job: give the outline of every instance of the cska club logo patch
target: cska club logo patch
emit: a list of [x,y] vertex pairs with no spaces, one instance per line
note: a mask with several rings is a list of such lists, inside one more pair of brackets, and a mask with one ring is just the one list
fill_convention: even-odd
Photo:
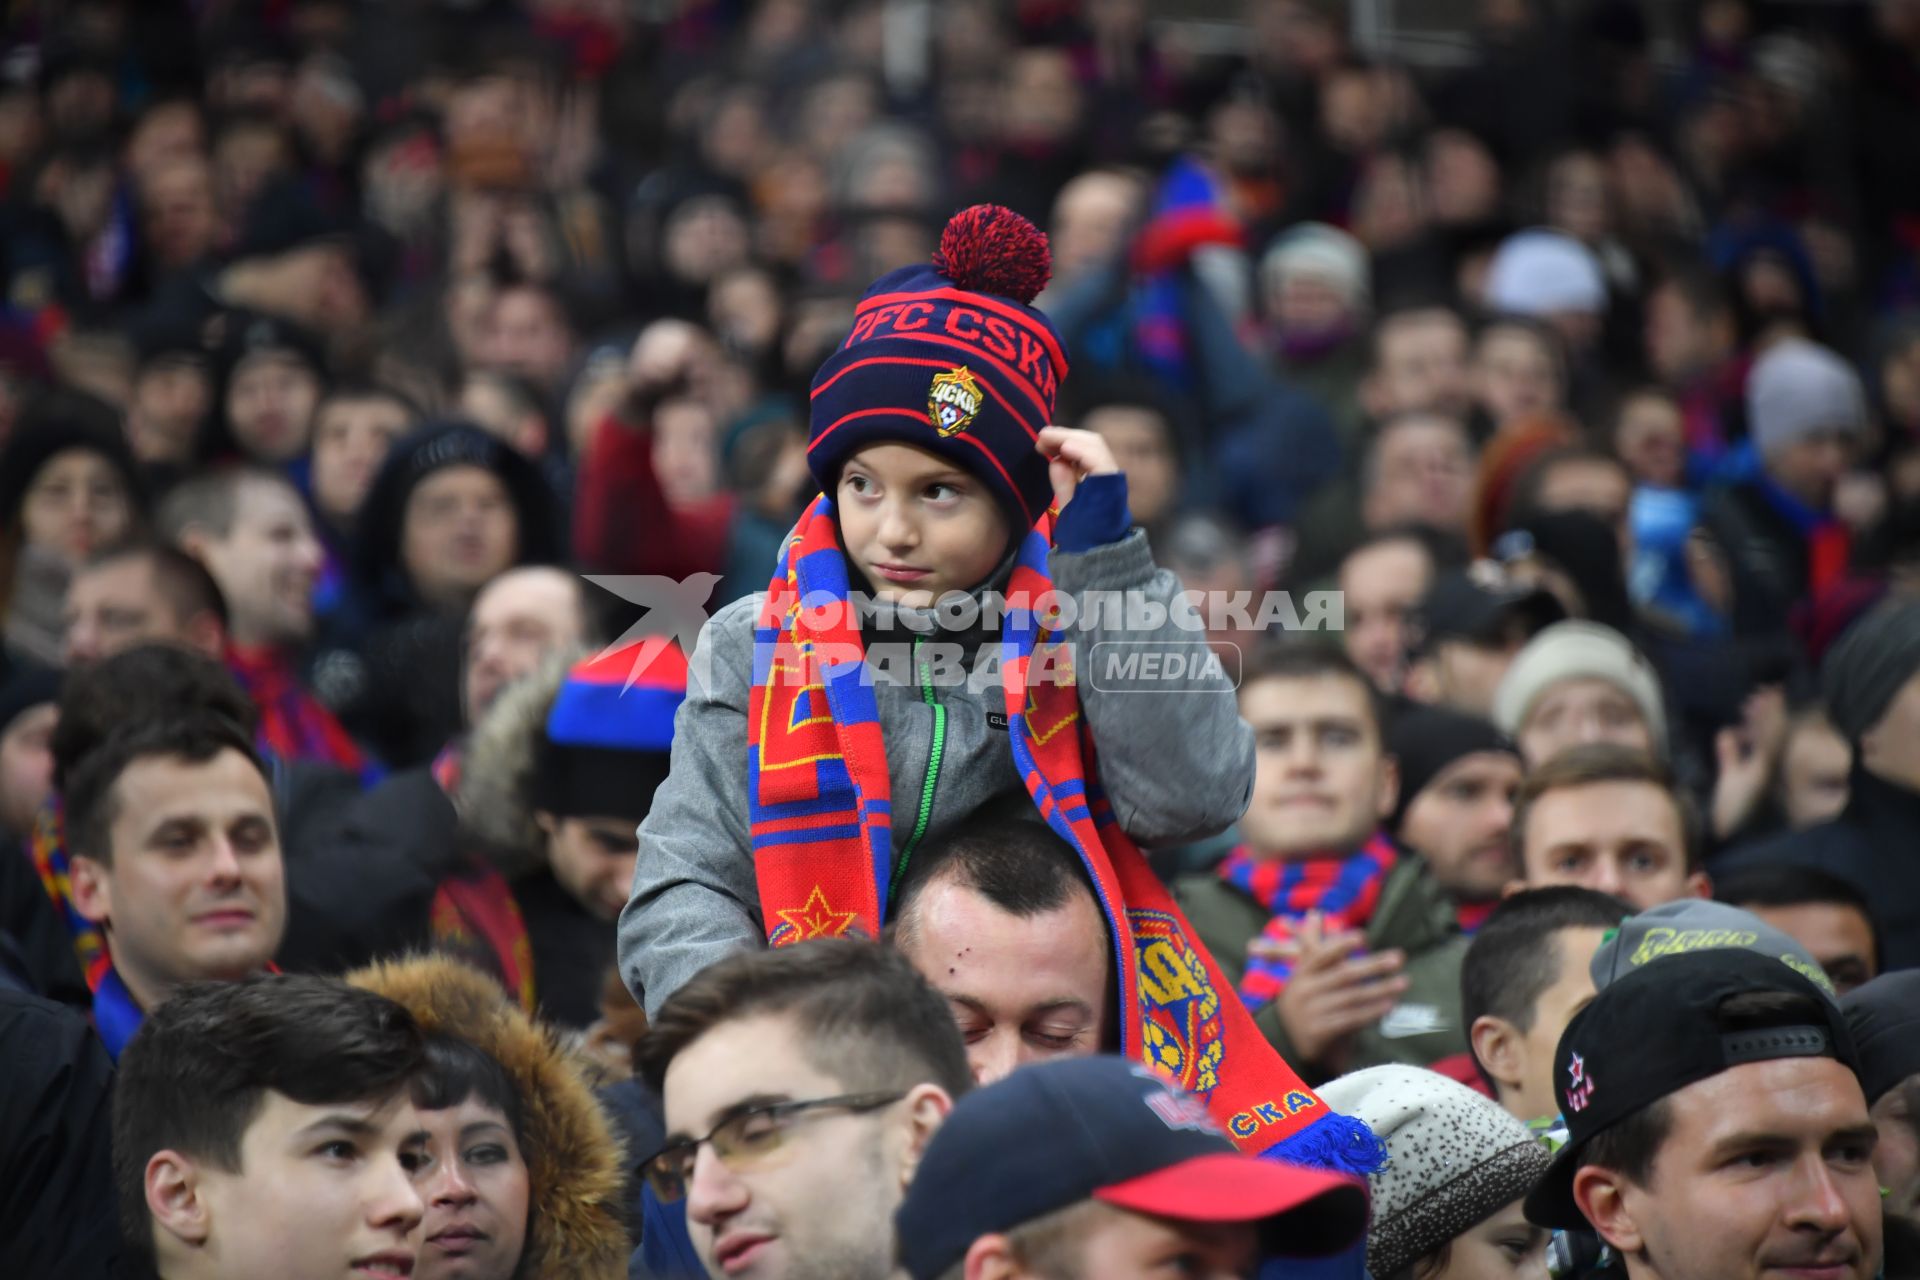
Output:
[[931,423],[941,437],[950,437],[968,429],[982,406],[983,392],[977,379],[966,366],[958,366],[946,372],[935,375],[930,383],[928,411]]

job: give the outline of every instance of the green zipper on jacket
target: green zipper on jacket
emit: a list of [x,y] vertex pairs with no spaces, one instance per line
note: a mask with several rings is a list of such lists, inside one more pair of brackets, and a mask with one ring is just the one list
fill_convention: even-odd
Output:
[[931,664],[921,659],[920,650],[923,637],[915,636],[912,653],[918,676],[923,703],[932,707],[934,718],[932,737],[918,812],[914,828],[900,855],[889,890],[889,898],[904,874],[910,858],[924,836],[929,823],[943,757],[946,720],[945,708],[936,699],[931,678]]

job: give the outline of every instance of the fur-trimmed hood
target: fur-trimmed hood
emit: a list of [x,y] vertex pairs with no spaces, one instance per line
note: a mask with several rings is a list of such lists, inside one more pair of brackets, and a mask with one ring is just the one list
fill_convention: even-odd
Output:
[[463,827],[486,858],[511,879],[545,867],[546,838],[534,819],[533,795],[540,748],[549,715],[571,667],[586,651],[569,647],[550,655],[536,670],[504,687],[470,735],[455,802]]
[[560,1046],[554,1034],[528,1018],[493,980],[452,957],[425,955],[378,963],[347,975],[350,984],[382,994],[407,1008],[427,1032],[444,1034],[470,1043],[501,1063],[519,1091],[526,1132],[525,1151],[530,1183],[530,1216],[525,1259],[515,1275],[526,1280],[625,1280],[630,1248],[622,1213],[624,1153],[581,1068]]

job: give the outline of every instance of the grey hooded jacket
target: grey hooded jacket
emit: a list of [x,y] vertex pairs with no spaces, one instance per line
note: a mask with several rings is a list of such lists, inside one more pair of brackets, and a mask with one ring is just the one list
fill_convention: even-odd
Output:
[[[1131,631],[1107,608],[1092,626],[1069,631],[1080,700],[1095,743],[1097,773],[1119,824],[1142,847],[1185,843],[1217,833],[1241,817],[1250,798],[1254,769],[1253,733],[1238,714],[1232,665],[1207,667],[1206,635],[1170,606],[1181,587],[1173,574],[1154,565],[1145,535],[1136,529],[1117,542],[1073,554],[1055,549],[1049,563],[1055,591],[1073,597],[1086,619],[1090,592],[1121,593],[1164,614],[1160,625]],[[763,595],[734,601],[706,623],[691,661],[692,679],[675,723],[671,769],[639,831],[640,846],[631,896],[618,924],[620,973],[650,1015],[691,976],[728,953],[765,943],[748,832],[748,708],[753,663],[754,623]],[[977,812],[1032,813],[1032,802],[1015,768],[997,679],[935,686],[931,694],[946,710],[944,748],[921,841],[937,841]],[[895,856],[906,846],[919,822],[936,717],[912,673],[869,660],[888,758]],[[974,653],[974,671],[998,656],[990,643]]]

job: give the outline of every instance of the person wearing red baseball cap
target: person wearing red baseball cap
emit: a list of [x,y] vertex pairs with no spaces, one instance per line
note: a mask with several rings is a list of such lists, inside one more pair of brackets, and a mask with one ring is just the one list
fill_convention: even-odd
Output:
[[1367,1186],[1359,1179],[1241,1154],[1211,1120],[1204,1104],[1136,1062],[1104,1055],[1037,1063],[962,1098],[933,1138],[895,1216],[899,1265],[912,1280],[998,1280],[1066,1276],[1122,1280],[1162,1274],[1176,1260],[1184,1277],[1252,1277],[1267,1258],[1325,1256],[1357,1243],[1367,1227]]

